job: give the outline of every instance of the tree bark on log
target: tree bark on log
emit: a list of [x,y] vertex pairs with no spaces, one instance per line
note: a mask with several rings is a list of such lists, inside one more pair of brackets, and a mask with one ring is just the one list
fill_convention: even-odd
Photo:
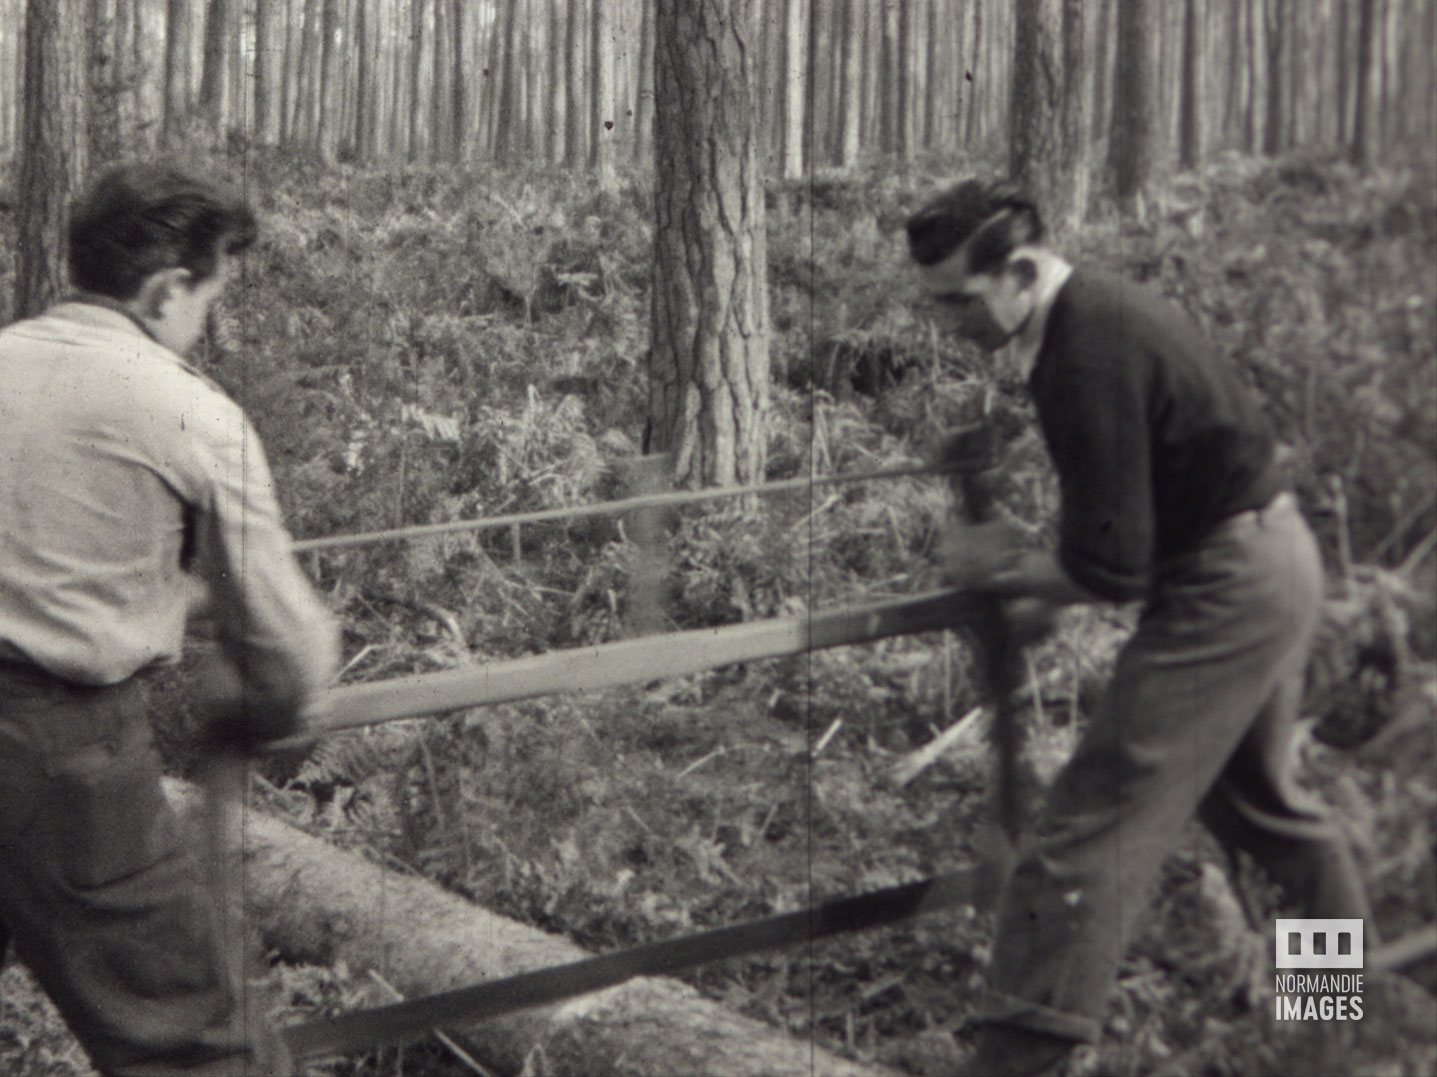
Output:
[[[408,999],[590,956],[574,944],[490,912],[426,880],[400,874],[343,851],[265,814],[249,812],[244,821],[244,894],[267,944],[290,960],[376,969]],[[503,1073],[532,1072],[643,1077],[680,1073],[862,1077],[892,1072],[844,1059],[702,998],[694,988],[674,979],[642,978],[554,1006],[524,1011],[447,1033],[467,1033],[479,1061]],[[195,789],[175,781],[168,791],[188,814],[198,810]]]

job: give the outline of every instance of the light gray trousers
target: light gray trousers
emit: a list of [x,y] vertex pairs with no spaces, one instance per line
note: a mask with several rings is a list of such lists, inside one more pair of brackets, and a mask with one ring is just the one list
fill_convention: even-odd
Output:
[[1291,495],[1284,494],[1265,509],[1233,516],[1195,550],[1162,565],[1136,631],[1120,655],[1110,687],[1073,757],[1054,784],[1029,850],[1007,884],[992,959],[987,1020],[1095,1043],[1118,967],[1164,856],[1176,847],[1185,824],[1197,814],[1229,850],[1245,849],[1308,917],[1368,917],[1371,912],[1343,835],[1294,784],[1291,738],[1301,699],[1307,655],[1320,611],[1323,577],[1317,546]]

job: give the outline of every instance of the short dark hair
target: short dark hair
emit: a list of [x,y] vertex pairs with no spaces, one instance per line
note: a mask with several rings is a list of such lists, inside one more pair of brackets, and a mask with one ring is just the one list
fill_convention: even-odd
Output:
[[72,283],[81,289],[120,300],[134,298],[144,281],[155,272],[179,266],[191,272],[197,283],[215,274],[223,243],[223,253],[234,254],[252,244],[258,231],[254,212],[238,196],[169,165],[136,163],[117,166],[101,175],[72,208],[68,234],[68,257]]
[[1036,205],[1016,186],[1008,182],[991,182],[969,179],[946,190],[911,216],[906,223],[910,255],[920,266],[930,266],[942,261],[970,240],[969,269],[973,272],[988,272],[1002,265],[1015,248],[1023,244],[1040,242],[1045,236],[1045,229]]

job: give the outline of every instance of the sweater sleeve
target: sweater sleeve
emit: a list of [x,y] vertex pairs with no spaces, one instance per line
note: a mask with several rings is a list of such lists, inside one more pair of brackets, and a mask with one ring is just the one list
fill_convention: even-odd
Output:
[[1149,588],[1155,542],[1155,529],[1146,365],[1136,343],[1124,339],[1120,325],[1104,329],[1071,312],[1051,327],[1033,379],[1033,393],[1049,452],[1059,477],[1061,496],[1061,528],[1058,559],[1075,582],[1101,597],[1120,602],[1142,597]]

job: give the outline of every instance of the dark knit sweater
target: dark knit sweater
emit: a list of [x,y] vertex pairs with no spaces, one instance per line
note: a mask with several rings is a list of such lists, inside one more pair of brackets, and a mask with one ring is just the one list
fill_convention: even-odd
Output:
[[1075,270],[1054,299],[1029,384],[1049,451],[1060,479],[1062,508],[1059,560],[1073,580],[1102,597],[1124,602],[1147,594],[1156,561],[1193,549],[1225,517],[1265,505],[1283,486],[1274,460],[1274,435],[1256,400],[1228,364],[1219,359],[1201,333],[1174,308],[1137,285],[1093,271]]

